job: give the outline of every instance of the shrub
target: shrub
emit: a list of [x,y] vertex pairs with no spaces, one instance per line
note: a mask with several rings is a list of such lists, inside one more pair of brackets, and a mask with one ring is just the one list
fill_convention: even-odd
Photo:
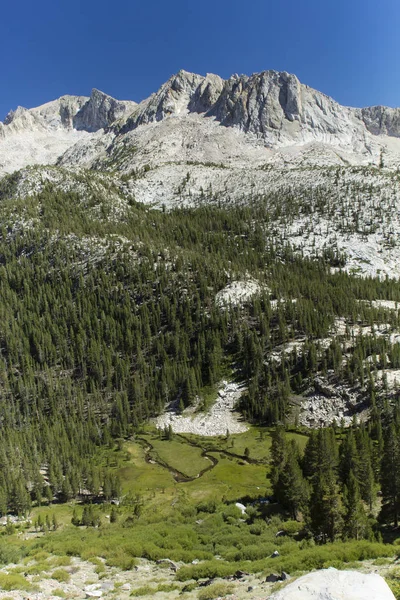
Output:
[[12,563],[16,564],[20,561],[24,554],[23,550],[15,547],[8,544],[0,544],[0,564],[4,564],[4,565]]
[[70,574],[64,569],[59,568],[61,569],[56,569],[52,574],[50,578],[55,579],[61,583],[65,583],[69,582],[70,578]]
[[199,591],[198,596],[198,600],[213,600],[216,598],[225,596],[233,592],[233,586],[224,582],[217,582],[210,585]]
[[66,556],[58,556],[51,559],[51,565],[54,567],[61,567],[70,566],[71,564],[71,559],[70,557],[65,555]]
[[202,512],[207,513],[215,513],[217,509],[217,501],[215,500],[208,500],[202,502],[198,504],[196,508],[198,513]]
[[25,579],[22,575],[14,573],[15,574],[10,574],[0,573],[0,588],[5,591],[20,590],[32,591],[36,588],[32,584]]
[[133,597],[139,597],[144,596],[153,595],[155,591],[155,589],[150,586],[146,585],[136,589],[131,592],[130,596]]
[[181,581],[186,581],[192,579],[198,580],[201,579],[211,579],[221,577],[221,578],[232,575],[238,568],[235,564],[230,565],[221,561],[207,561],[197,565],[187,566],[180,568],[177,574],[177,579]]
[[129,570],[133,568],[135,564],[134,558],[121,549],[117,548],[111,552],[107,555],[106,562],[107,566],[114,567],[118,567],[123,570]]

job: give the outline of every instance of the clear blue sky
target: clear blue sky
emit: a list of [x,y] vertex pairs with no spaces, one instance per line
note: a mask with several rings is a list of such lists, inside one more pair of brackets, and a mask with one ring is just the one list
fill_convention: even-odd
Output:
[[89,95],[93,86],[121,99],[141,100],[155,90],[172,74],[181,68],[199,73],[214,72],[226,78],[233,73],[251,73],[269,69],[284,70],[297,74],[301,81],[330,95],[343,104],[355,106],[378,104],[400,106],[400,0],[392,0],[236,0],[170,1],[104,0],[16,0],[2,3],[0,46],[1,66],[0,121],[10,109],[19,105],[30,107],[38,105],[67,93]]

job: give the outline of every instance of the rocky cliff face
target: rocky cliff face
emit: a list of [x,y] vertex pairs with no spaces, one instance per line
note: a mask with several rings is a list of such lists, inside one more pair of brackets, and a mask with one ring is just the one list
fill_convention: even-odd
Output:
[[19,107],[6,116],[4,123],[0,123],[0,136],[4,138],[13,134],[31,131],[52,131],[60,129],[73,130],[82,130],[88,132],[94,132],[109,126],[115,121],[133,110],[137,103],[129,101],[119,101],[96,89],[93,89],[90,97],[70,96],[65,96],[36,108],[30,109]]
[[198,88],[204,80],[204,77],[181,70],[160,87],[158,91],[140,104],[138,107],[118,131],[121,133],[125,133],[139,126],[153,122],[160,121],[169,116],[174,115],[178,115],[187,111],[192,98]]
[[15,111],[11,111],[5,118],[4,123],[0,123],[0,138],[4,138],[33,131],[48,131],[50,132],[61,129],[73,129],[73,120],[75,116],[90,99],[86,97],[72,96],[62,96],[61,98],[32,109],[26,109],[22,107],[18,107]]
[[3,123],[0,122],[0,175],[32,164],[54,164],[60,156],[77,143],[89,137],[93,137],[93,144],[105,128],[131,112],[136,106],[136,102],[126,101],[118,101],[94,88],[90,97],[76,96],[63,96],[58,99],[33,109],[27,109],[20,107],[8,114]]
[[400,137],[400,108],[392,108],[381,106],[374,106],[361,109],[356,112],[357,116],[363,121],[368,131],[375,135],[386,135],[392,137]]
[[257,163],[286,163],[292,154],[298,163],[325,165],[340,164],[378,164],[383,151],[388,153],[385,164],[400,163],[400,150],[393,141],[400,137],[400,110],[381,106],[359,109],[344,107],[325,95],[301,83],[296,76],[285,72],[266,71],[249,76],[235,74],[226,81],[211,73],[204,76],[180,71],[161,86],[157,92],[139,104],[129,101],[119,101],[94,88],[90,97],[65,96],[34,109],[16,108],[0,125],[0,174],[32,164],[52,164],[59,162],[65,165],[106,168],[118,156],[118,165],[129,171],[144,162],[154,165],[172,161],[230,163],[242,157],[242,162],[251,161],[257,154]]
[[355,124],[351,110],[340,106],[330,98],[300,83],[296,76],[283,72],[268,71],[252,76],[234,76],[225,82],[221,95],[208,113],[226,126],[235,126],[246,132],[250,132],[262,137],[269,145],[278,145],[296,142],[306,142],[314,140],[326,142],[348,142]]
[[383,107],[356,109],[341,106],[331,98],[301,83],[295,75],[270,70],[250,76],[234,75],[225,81],[216,75],[209,74],[205,77],[182,71],[163,84],[159,91],[143,102],[139,106],[122,125],[115,129],[120,134],[124,134],[144,124],[160,121],[168,117],[194,113],[213,118],[226,127],[234,127],[246,133],[255,134],[269,146],[274,147],[300,143],[319,142],[359,150],[360,144],[365,145],[365,134],[394,136],[398,137],[400,132],[400,110]]
[[130,101],[119,101],[104,93],[96,89],[93,89],[90,97],[87,101],[74,116],[72,123],[74,129],[90,132],[94,132],[108,127],[117,120],[131,112],[135,107],[137,103]]

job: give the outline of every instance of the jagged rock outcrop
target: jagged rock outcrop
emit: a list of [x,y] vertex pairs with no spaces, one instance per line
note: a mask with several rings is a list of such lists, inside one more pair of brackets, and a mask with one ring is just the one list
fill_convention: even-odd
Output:
[[32,109],[27,109],[19,106],[15,111],[10,111],[6,117],[4,123],[0,123],[0,138],[4,138],[33,131],[52,132],[56,130],[73,128],[73,120],[75,116],[90,99],[82,96],[70,96],[66,95],[58,99]]
[[119,133],[125,133],[141,125],[157,121],[160,121],[169,116],[179,114],[187,110],[193,96],[198,88],[204,80],[204,77],[181,70],[160,87],[158,91],[140,104],[120,130]]
[[304,143],[315,141],[345,146],[354,145],[353,137],[362,142],[364,134],[362,123],[358,122],[352,109],[343,107],[327,96],[300,83],[296,76],[285,72],[267,71],[249,77],[235,75],[225,82],[224,88],[219,98],[208,114],[213,116],[225,126],[235,126],[246,132],[253,133],[264,138],[268,145],[287,145],[291,143]]
[[393,137],[400,137],[400,109],[381,106],[365,107],[357,112],[358,116],[364,123],[369,132],[375,135],[385,135]]
[[249,76],[234,75],[225,81],[215,74],[199,75],[181,70],[160,87],[158,91],[139,104],[129,101],[120,101],[94,88],[90,96],[65,96],[34,109],[16,108],[0,125],[0,174],[35,164],[56,164],[106,169],[110,166],[128,172],[149,163],[152,167],[165,163],[240,164],[241,168],[258,168],[267,164],[283,166],[287,164],[327,166],[338,165],[380,165],[385,152],[385,165],[399,165],[400,147],[396,147],[396,138],[400,138],[400,110],[380,106],[361,109],[343,107],[327,96],[301,83],[296,76],[285,72],[266,71]]
[[119,101],[108,95],[96,89],[93,89],[90,97],[75,115],[72,122],[75,129],[90,132],[94,132],[108,127],[115,121],[128,114],[135,108],[136,103],[131,101]]
[[221,95],[210,113],[226,126],[235,125],[246,131],[257,133],[265,133],[268,128],[279,130],[282,125],[282,121],[285,117],[288,121],[300,120],[302,104],[301,91],[301,85],[296,76],[285,73],[279,73],[275,71],[267,71],[250,77],[234,75],[226,82]]
[[19,107],[14,111],[10,111],[6,117],[4,123],[0,123],[0,136],[5,137],[10,135],[34,130],[47,131],[53,131],[58,129],[81,130],[88,132],[94,132],[109,126],[115,121],[133,110],[137,103],[130,101],[120,101],[94,88],[90,97],[76,96],[63,96],[58,99],[33,109]]
[[357,151],[366,146],[368,133],[398,136],[400,129],[400,111],[383,107],[373,107],[369,109],[355,109],[341,106],[331,98],[301,83],[295,75],[286,72],[266,71],[249,76],[235,75],[225,81],[213,73],[204,77],[182,70],[167,81],[155,94],[141,103],[125,122],[119,124],[114,130],[119,134],[125,134],[142,125],[163,120],[168,117],[196,113],[215,119],[224,126],[237,128],[244,132],[254,134],[271,147],[317,142],[346,148]]
[[222,92],[224,87],[224,80],[217,75],[211,74],[207,74],[195,91],[188,106],[188,110],[191,112],[204,113],[210,110],[214,105],[216,103]]
[[76,144],[92,136],[95,147],[98,140],[95,132],[102,134],[103,130],[122,117],[130,113],[136,106],[136,102],[126,101],[119,101],[97,90],[93,90],[90,97],[80,96],[63,96],[58,99],[32,109],[20,107],[8,114],[3,123],[0,122],[0,174],[9,173],[29,165],[40,164],[55,164],[59,157]]

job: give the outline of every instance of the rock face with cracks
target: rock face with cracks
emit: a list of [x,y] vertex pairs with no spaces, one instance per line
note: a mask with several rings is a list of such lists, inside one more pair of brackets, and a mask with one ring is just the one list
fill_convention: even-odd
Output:
[[387,584],[381,576],[376,574],[368,574],[352,571],[341,571],[332,568],[311,573],[301,577],[281,590],[271,596],[271,600],[395,600],[394,596]]

